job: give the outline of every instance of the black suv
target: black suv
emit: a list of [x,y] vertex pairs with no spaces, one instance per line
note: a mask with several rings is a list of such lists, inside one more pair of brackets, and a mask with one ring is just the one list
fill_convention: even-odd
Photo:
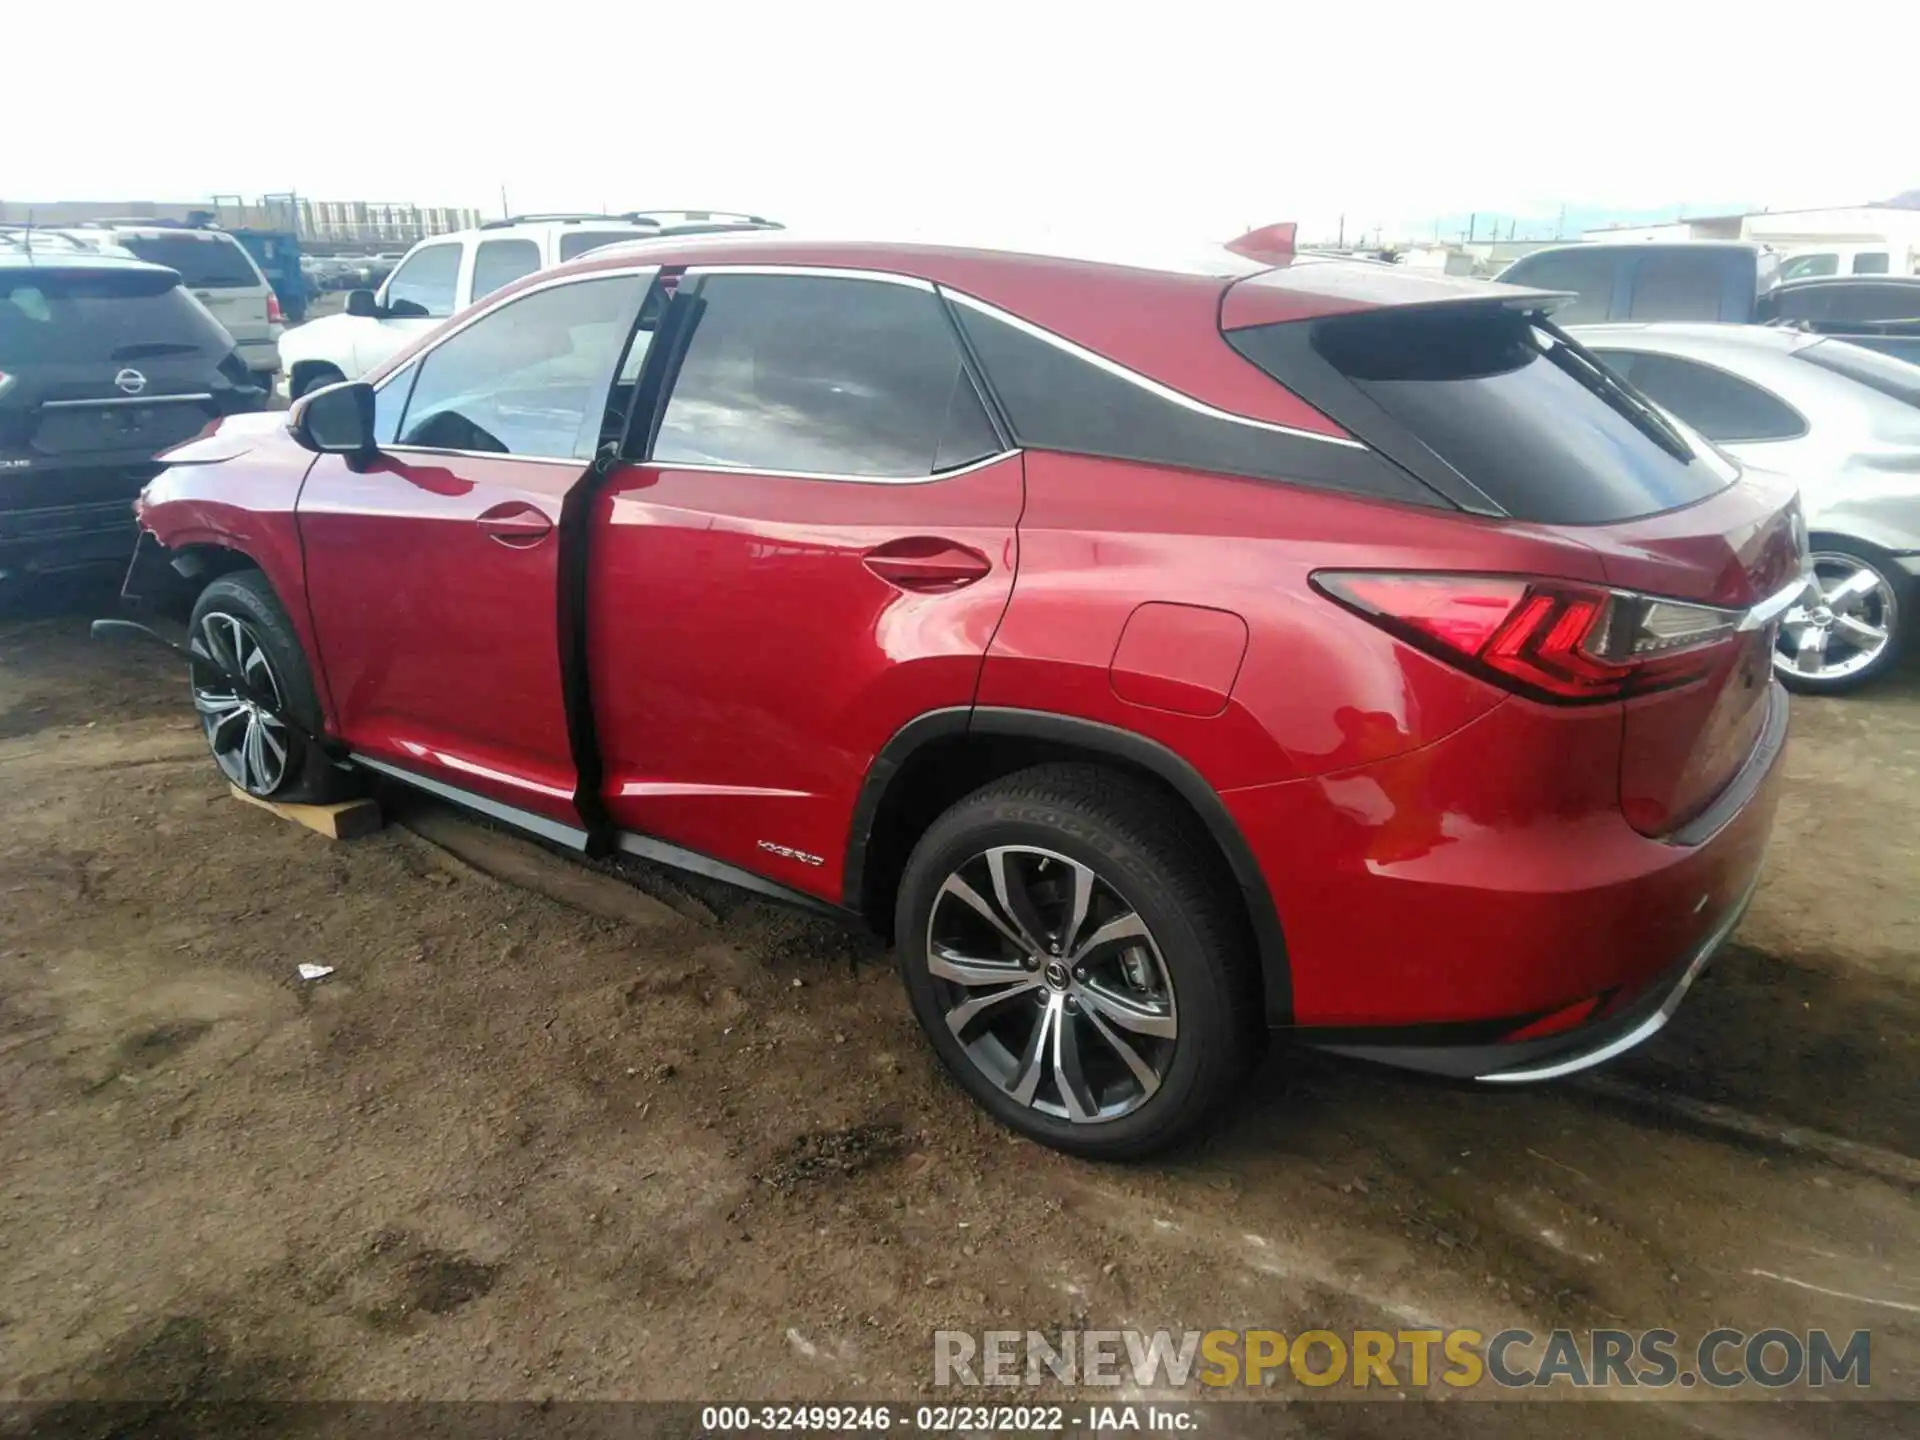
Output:
[[124,565],[136,541],[130,503],[157,467],[154,454],[192,437],[218,416],[265,406],[269,393],[253,384],[228,332],[182,287],[178,273],[162,266],[0,236],[0,592],[38,575],[102,565]]

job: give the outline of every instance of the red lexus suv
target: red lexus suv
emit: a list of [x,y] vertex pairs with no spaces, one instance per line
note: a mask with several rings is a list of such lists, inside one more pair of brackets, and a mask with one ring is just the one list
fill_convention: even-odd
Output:
[[1799,593],[1806,557],[1795,493],[1738,467],[1621,383],[1551,322],[1551,294],[1251,248],[1150,265],[883,243],[810,243],[781,233],[613,246],[489,296],[362,381],[319,390],[283,416],[236,416],[176,451],[145,493],[129,596],[185,620],[195,705],[223,773],[257,796],[328,799],[377,772],[588,854],[622,851],[858,916],[894,935],[910,1003],[951,1075],[1000,1120],[1052,1146],[1094,1156],[1138,1155],[1179,1138],[1236,1088],[1264,1036],[1486,1083],[1543,1080],[1598,1064],[1658,1030],[1747,903],[1769,830],[1788,711],[1768,668],[1773,623]]

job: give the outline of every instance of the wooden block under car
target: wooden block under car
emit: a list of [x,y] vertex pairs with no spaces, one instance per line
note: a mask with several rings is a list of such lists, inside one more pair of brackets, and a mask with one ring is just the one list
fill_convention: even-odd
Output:
[[383,825],[379,803],[369,798],[322,805],[274,802],[253,796],[230,784],[230,791],[235,798],[302,825],[328,838],[336,840],[352,840],[377,831]]

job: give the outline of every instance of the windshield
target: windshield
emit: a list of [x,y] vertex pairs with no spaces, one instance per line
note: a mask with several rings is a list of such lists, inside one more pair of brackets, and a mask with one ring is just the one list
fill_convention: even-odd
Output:
[[1835,340],[1823,340],[1796,350],[1793,357],[1854,380],[1908,405],[1920,408],[1920,367],[1867,348]]
[[230,236],[215,232],[186,231],[168,234],[126,234],[117,241],[140,259],[179,271],[184,285],[196,289],[259,287],[263,282],[243,250]]

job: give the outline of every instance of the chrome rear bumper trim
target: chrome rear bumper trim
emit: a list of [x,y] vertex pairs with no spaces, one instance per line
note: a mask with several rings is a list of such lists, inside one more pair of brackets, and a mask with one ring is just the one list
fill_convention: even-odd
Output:
[[1708,962],[1729,937],[1745,913],[1757,885],[1757,877],[1705,939],[1656,1009],[1630,1029],[1590,1050],[1542,1064],[1492,1072],[1475,1077],[1484,1083],[1532,1083],[1555,1079],[1597,1067],[1645,1042],[1665,1027]]

